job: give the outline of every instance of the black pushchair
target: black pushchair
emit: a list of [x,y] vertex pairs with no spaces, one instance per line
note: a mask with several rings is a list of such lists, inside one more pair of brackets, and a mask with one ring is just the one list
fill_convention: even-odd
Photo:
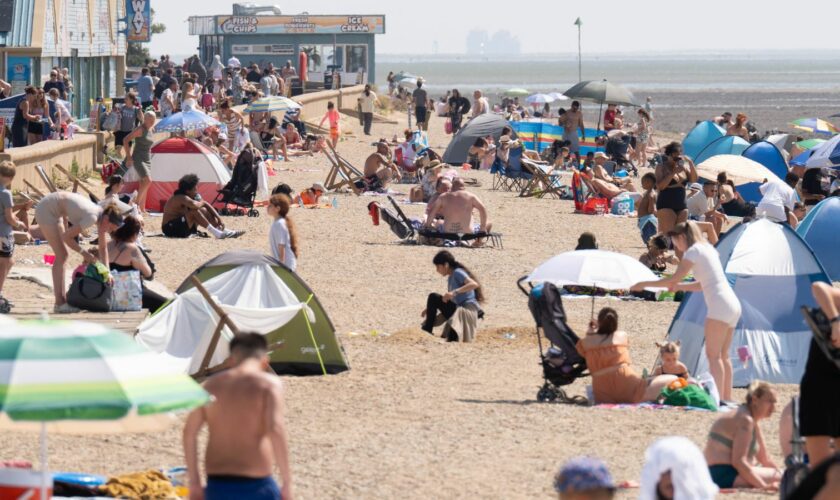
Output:
[[[566,323],[566,315],[559,290],[552,283],[542,283],[531,287],[530,292],[522,286],[527,277],[518,279],[517,285],[528,298],[528,306],[536,322],[536,333],[540,354],[544,383],[537,393],[537,400],[541,402],[551,402],[557,400],[563,403],[587,405],[589,400],[582,396],[568,396],[562,387],[571,384],[578,378],[589,376],[585,359],[577,352],[576,347],[579,338]],[[549,349],[544,350],[540,330],[550,343]]]
[[[258,186],[258,173],[259,163],[262,159],[261,155],[252,147],[246,147],[239,155],[232,171],[231,179],[223,189],[219,190],[213,204],[222,203],[226,205],[220,211],[220,215],[246,215],[250,217],[259,217],[259,211],[254,208],[255,199]],[[234,205],[239,208],[229,209],[227,205]]]

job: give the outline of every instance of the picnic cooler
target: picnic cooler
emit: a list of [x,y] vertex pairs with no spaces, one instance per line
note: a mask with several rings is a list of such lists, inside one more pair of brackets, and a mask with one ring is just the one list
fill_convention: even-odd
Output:
[[635,203],[633,198],[626,194],[622,194],[615,197],[611,202],[611,213],[614,215],[629,215],[635,211]]
[[[23,498],[27,498],[36,499],[40,498],[40,487],[42,479],[40,472],[29,469],[11,468],[0,468],[0,500],[15,500]],[[52,495],[52,482],[50,481],[47,488],[46,497],[51,499]]]

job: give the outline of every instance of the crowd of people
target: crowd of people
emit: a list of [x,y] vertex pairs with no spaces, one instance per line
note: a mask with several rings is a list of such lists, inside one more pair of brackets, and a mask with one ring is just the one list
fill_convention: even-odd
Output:
[[[47,140],[57,140],[70,139],[79,128],[75,123],[69,108],[74,92],[74,87],[67,68],[52,67],[48,81],[40,87],[28,84],[24,89],[23,98],[15,108],[14,117],[4,136],[11,147],[22,147],[35,144]],[[0,78],[0,99],[11,97],[11,85]]]

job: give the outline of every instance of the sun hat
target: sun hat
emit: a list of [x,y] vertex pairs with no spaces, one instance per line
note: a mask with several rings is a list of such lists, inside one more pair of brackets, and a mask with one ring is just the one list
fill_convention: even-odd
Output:
[[501,143],[510,142],[511,140],[510,136],[508,135],[501,135],[499,141]]
[[310,188],[314,191],[326,192],[327,191],[323,185],[322,183],[316,182]]
[[427,169],[442,168],[443,164],[438,160],[432,160],[427,167]]
[[697,183],[692,183],[688,186],[690,190],[695,190],[699,191],[703,189],[701,184]]
[[607,134],[608,137],[611,138],[624,135],[624,134],[623,130],[619,129],[612,129],[614,130],[610,130]]
[[559,493],[579,492],[598,489],[606,489],[611,491],[615,490],[615,485],[612,477],[605,463],[598,459],[590,457],[576,457],[565,463],[557,474],[554,479],[554,489]]
[[609,157],[603,152],[599,152],[601,151],[594,153],[594,158],[601,158],[608,159]]

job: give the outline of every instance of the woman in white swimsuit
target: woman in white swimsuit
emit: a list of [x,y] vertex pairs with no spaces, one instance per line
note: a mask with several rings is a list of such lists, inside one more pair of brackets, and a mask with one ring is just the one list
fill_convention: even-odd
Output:
[[[683,252],[683,257],[676,271],[671,277],[657,281],[636,283],[630,291],[640,291],[645,288],[666,287],[672,291],[702,292],[704,297],[708,312],[705,324],[705,349],[711,373],[720,392],[722,400],[732,401],[732,366],[729,352],[735,327],[741,317],[741,306],[724,273],[717,250],[703,238],[702,234],[694,222],[688,221],[676,225],[668,234],[677,250]],[[680,283],[693,269],[695,282]]]
[[[55,192],[47,195],[36,205],[35,214],[39,226],[55,255],[55,261],[52,268],[56,313],[71,313],[79,310],[66,304],[65,266],[68,256],[68,247],[81,255],[88,264],[100,261],[108,264],[107,235],[121,226],[123,222],[123,217],[114,205],[103,208],[82,195],[68,192]],[[98,258],[83,248],[76,240],[83,230],[93,226],[97,226],[99,239]]]

